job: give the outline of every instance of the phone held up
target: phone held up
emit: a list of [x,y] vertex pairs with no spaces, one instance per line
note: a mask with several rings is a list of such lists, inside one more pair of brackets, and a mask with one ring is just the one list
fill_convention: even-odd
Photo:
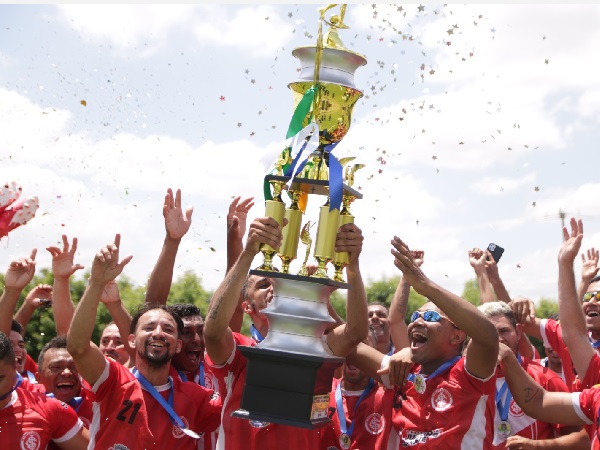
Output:
[[[492,256],[496,263],[498,263],[504,251],[504,249],[496,244],[492,243],[490,243],[487,248],[492,255]],[[489,256],[486,258],[489,259]]]

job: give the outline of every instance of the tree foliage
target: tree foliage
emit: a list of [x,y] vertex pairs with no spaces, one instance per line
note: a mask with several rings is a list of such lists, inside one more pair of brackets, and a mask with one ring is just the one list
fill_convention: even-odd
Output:
[[[201,278],[192,271],[187,271],[173,282],[168,299],[167,304],[184,303],[191,303],[197,306],[205,318],[213,292],[204,288]],[[51,308],[46,309],[37,309],[26,328],[25,339],[28,353],[36,359],[43,345],[56,335],[53,312]],[[379,302],[389,308],[401,276],[390,277],[377,280],[368,280],[365,285],[369,303]],[[121,275],[118,280],[120,296],[126,308],[130,313],[134,313],[137,307],[144,303],[146,286],[134,284],[128,277]],[[53,284],[53,274],[48,268],[41,268],[30,284],[25,288],[18,301],[17,310],[21,305],[28,291],[38,284]],[[104,327],[112,320],[108,311],[104,305],[100,303],[92,340],[97,343]],[[71,280],[71,294],[73,302],[77,304],[84,293],[89,271]],[[476,278],[465,282],[462,297],[475,305],[480,305],[479,289]],[[329,300],[341,318],[346,319],[346,300],[347,292],[338,290],[332,293]],[[544,298],[540,300],[537,306],[537,316],[542,318],[547,317],[558,311],[557,303],[553,300]],[[408,302],[406,320],[407,324],[412,313],[428,300],[411,289]],[[249,317],[245,315],[241,333],[248,335],[251,323]],[[532,340],[540,354],[544,354],[542,341]],[[0,273],[0,283],[4,285],[4,275]]]

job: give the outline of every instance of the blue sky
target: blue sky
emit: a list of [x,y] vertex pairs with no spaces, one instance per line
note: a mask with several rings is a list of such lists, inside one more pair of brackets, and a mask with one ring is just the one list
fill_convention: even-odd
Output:
[[[232,196],[256,197],[251,217],[262,216],[262,179],[283,143],[293,109],[293,97],[287,85],[296,79],[299,61],[290,54],[295,47],[316,44],[319,4],[61,5],[2,5],[0,11],[0,172],[4,181],[18,181],[26,195],[38,195],[41,205],[35,218],[0,241],[0,267],[6,267],[12,258],[28,254],[32,247],[39,248],[38,267],[50,267],[50,256],[43,248],[58,243],[62,233],[80,238],[77,261],[89,267],[95,252],[118,232],[122,234],[122,253],[135,255],[125,274],[143,285],[159,253],[164,234],[162,203],[167,187],[182,188],[184,205],[194,205],[193,227],[180,246],[175,276],[190,268],[198,273],[208,289],[215,289],[225,273],[225,215]],[[348,5],[345,21],[351,28],[339,34],[348,48],[366,56],[368,64],[358,69],[354,80],[365,96],[356,103],[351,130],[336,149],[337,156],[352,156],[367,166],[356,174],[356,184],[365,196],[351,207],[364,233],[363,276],[368,280],[398,274],[389,251],[391,236],[400,235],[411,247],[425,249],[424,271],[434,280],[458,294],[473,275],[466,250],[494,242],[506,249],[498,268],[511,295],[556,298],[556,257],[561,238],[559,210],[583,219],[586,232],[583,248],[600,247],[598,203],[600,188],[594,169],[599,166],[600,85],[597,75],[600,5],[584,5],[443,5],[410,3],[402,5]],[[307,219],[315,220],[319,199],[310,202]]]

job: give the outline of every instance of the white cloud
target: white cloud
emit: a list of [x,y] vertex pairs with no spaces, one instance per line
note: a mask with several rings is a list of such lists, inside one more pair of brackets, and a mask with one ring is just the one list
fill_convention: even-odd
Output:
[[234,10],[228,6],[214,4],[164,5],[149,5],[58,5],[61,19],[87,39],[94,42],[105,42],[113,46],[124,56],[134,54],[143,57],[148,57],[167,46],[168,40],[176,34],[193,36],[201,47],[230,47],[244,52],[249,51],[254,57],[270,57],[285,44],[292,34],[292,27],[279,17],[275,8],[269,5],[256,5],[242,7]]
[[500,195],[504,192],[510,192],[515,190],[522,186],[531,185],[535,182],[536,175],[532,173],[519,178],[497,177],[487,176],[470,185],[473,192],[482,195],[490,195],[495,196]]

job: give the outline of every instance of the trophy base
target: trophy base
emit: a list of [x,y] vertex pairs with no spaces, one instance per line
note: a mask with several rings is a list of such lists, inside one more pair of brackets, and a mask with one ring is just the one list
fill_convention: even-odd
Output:
[[239,350],[247,359],[247,368],[245,384],[240,408],[232,414],[234,417],[310,429],[320,428],[331,423],[329,407],[329,399],[334,371],[346,359],[332,356],[324,357],[245,346],[238,346]]

